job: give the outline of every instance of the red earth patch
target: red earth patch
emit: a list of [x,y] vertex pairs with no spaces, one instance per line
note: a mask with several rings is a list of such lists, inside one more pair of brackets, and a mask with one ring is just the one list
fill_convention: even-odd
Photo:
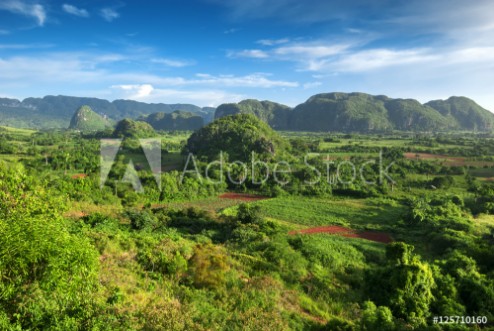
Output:
[[71,176],[72,179],[80,179],[88,177],[88,175],[83,173],[79,173],[81,174],[76,174]]
[[288,235],[303,234],[313,234],[322,233],[339,235],[344,237],[355,238],[359,238],[382,243],[386,244],[392,242],[392,238],[387,234],[382,232],[368,231],[357,231],[347,228],[340,226],[333,225],[331,226],[322,226],[316,227],[295,231],[290,231]]
[[219,196],[219,198],[224,199],[238,200],[247,202],[251,202],[256,201],[268,199],[269,198],[265,196],[255,195],[254,194],[238,193],[229,192],[223,194]]

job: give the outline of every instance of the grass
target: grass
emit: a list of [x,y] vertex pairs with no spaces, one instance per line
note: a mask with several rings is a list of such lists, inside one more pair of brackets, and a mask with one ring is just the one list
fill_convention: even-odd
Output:
[[164,203],[159,205],[155,205],[154,207],[162,206],[170,208],[179,209],[193,207],[211,212],[213,215],[225,209],[239,204],[238,200],[227,199],[223,199],[216,197],[211,197],[209,198],[187,201],[181,201]]
[[404,207],[399,206],[391,202],[384,202],[375,200],[321,198],[282,197],[260,201],[255,203],[261,207],[267,217],[285,222],[308,227],[324,225],[340,225],[349,227],[354,229],[381,230],[391,230],[404,212]]
[[29,136],[38,131],[34,130],[28,129],[17,128],[6,126],[0,126],[0,130],[3,131],[10,133],[26,136]]

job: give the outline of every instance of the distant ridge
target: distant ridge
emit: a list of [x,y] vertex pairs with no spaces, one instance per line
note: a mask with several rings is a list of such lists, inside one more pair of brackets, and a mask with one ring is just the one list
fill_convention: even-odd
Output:
[[24,128],[67,128],[71,120],[73,113],[82,106],[87,105],[95,112],[106,116],[110,119],[116,122],[124,118],[136,118],[158,112],[169,113],[178,110],[191,112],[200,116],[208,123],[213,120],[215,108],[209,107],[200,107],[190,104],[165,104],[163,103],[151,104],[129,100],[116,100],[112,102],[103,99],[82,97],[62,96],[46,96],[42,98],[27,98],[22,101],[16,99],[0,98],[0,125]]
[[334,92],[314,95],[305,102],[293,108],[268,101],[245,100],[235,104],[223,104],[218,107],[215,114],[215,118],[240,113],[253,114],[277,130],[310,131],[365,132],[379,132],[396,130],[403,131],[418,131],[416,132],[458,130],[487,132],[494,130],[494,114],[483,108],[470,99],[463,97],[452,97],[446,100],[437,100],[423,104],[413,99],[395,99],[380,95],[371,95],[363,93],[342,93]]
[[165,130],[169,131],[178,130],[196,130],[204,126],[204,120],[201,116],[196,113],[181,111],[178,110],[171,113],[167,113],[161,112],[155,113],[139,118],[139,120],[144,121],[148,123],[156,130]]
[[68,128],[74,111],[84,105],[113,122],[127,118],[140,119],[150,123],[156,130],[194,130],[210,122],[214,119],[238,113],[245,113],[254,115],[271,126],[274,130],[357,132],[413,131],[420,132],[443,131],[467,131],[490,132],[494,130],[494,114],[483,108],[467,97],[451,97],[446,100],[435,100],[423,104],[413,99],[396,99],[381,95],[372,95],[364,93],[345,93],[334,92],[317,94],[293,108],[267,100],[261,101],[249,99],[236,103],[221,104],[218,108],[206,107],[202,108],[191,104],[150,104],[129,100],[116,100],[112,102],[96,98],[85,98],[62,96],[47,96],[43,98],[28,98],[22,101],[0,97],[0,125],[22,128]]

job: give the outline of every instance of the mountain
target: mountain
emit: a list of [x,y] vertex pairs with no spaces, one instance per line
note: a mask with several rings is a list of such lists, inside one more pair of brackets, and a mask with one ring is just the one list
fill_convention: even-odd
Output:
[[465,97],[451,97],[446,100],[433,100],[425,104],[437,110],[444,116],[451,119],[462,129],[474,131],[491,131],[494,127],[494,118],[492,113],[478,105],[472,100]]
[[378,132],[395,130],[406,131],[431,131],[464,130],[491,131],[494,127],[494,114],[484,109],[468,98],[462,97],[452,97],[445,101],[441,100],[433,101],[423,104],[413,99],[395,99],[380,95],[371,95],[363,93],[339,93],[335,92],[314,95],[305,102],[292,109],[288,107],[268,101],[245,100],[235,104],[223,104],[217,108],[215,116],[217,118],[232,114],[245,113],[253,114],[277,130],[310,131],[367,132]]
[[0,98],[0,125],[30,128],[65,128],[69,125],[73,112],[82,106],[87,105],[98,114],[102,114],[115,121],[118,121],[124,118],[136,118],[158,112],[170,113],[177,110],[189,111],[195,113],[204,118],[205,122],[208,123],[213,119],[215,108],[207,107],[202,108],[191,104],[151,104],[129,100],[116,100],[112,102],[102,99],[65,96],[46,96],[42,98],[27,98],[22,101],[16,99]]
[[303,103],[295,107],[289,121],[289,129],[295,130],[312,131],[378,131],[390,129],[392,126],[387,117],[387,112],[384,106],[385,97],[376,97],[361,93],[328,93],[313,96]]
[[[234,114],[253,114],[276,130],[362,132],[378,132],[394,130],[413,131],[445,131],[449,130],[478,131],[494,131],[494,115],[466,97],[452,97],[446,100],[434,100],[424,104],[412,99],[395,99],[380,95],[371,95],[363,93],[325,93],[315,95],[294,108],[270,101],[261,101],[250,99],[239,102],[220,105],[217,109],[210,107],[200,107],[189,104],[151,104],[129,100],[116,100],[112,102],[103,99],[62,96],[46,96],[42,98],[28,98],[21,101],[16,99],[0,98],[0,125],[24,128],[66,128],[69,124],[74,111],[84,105],[88,106],[95,112],[113,121],[118,121],[124,118],[144,118],[148,115],[161,113],[168,114],[178,111],[191,113],[202,118],[205,125],[215,119]],[[189,129],[189,125],[198,127],[199,119],[184,118],[184,114],[171,116],[155,115],[147,120],[155,123],[160,122],[163,128]]]
[[291,109],[290,107],[270,101],[260,101],[252,99],[248,99],[237,103],[222,104],[216,109],[215,118],[242,113],[243,114],[250,114],[254,115],[270,125],[273,129],[284,129],[288,127],[288,122]]
[[84,105],[77,110],[74,114],[71,120],[68,128],[81,131],[101,131],[107,128],[112,126],[111,122],[102,116],[96,113],[88,106]]
[[200,116],[194,113],[190,112],[180,111],[178,110],[171,113],[167,113],[161,112],[151,114],[147,116],[142,117],[139,119],[148,123],[156,130],[196,130],[204,126],[204,119]]

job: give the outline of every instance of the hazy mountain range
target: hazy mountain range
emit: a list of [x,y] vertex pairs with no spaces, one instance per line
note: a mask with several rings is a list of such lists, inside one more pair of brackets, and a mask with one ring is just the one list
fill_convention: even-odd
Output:
[[207,107],[200,107],[190,104],[151,104],[129,100],[116,100],[112,102],[103,99],[65,96],[46,96],[42,98],[27,98],[22,101],[16,99],[0,98],[0,125],[28,128],[67,128],[69,125],[74,113],[82,106],[88,106],[96,113],[110,120],[118,121],[124,118],[136,118],[158,112],[169,113],[179,110],[195,113],[203,118],[205,122],[210,122],[214,117],[215,108]]
[[[22,101],[14,99],[0,98],[0,125],[36,128],[68,128],[70,123],[71,128],[85,130],[89,127],[94,128],[105,127],[124,118],[129,118],[147,122],[156,130],[195,130],[217,118],[240,113],[253,114],[277,130],[313,131],[368,132],[379,132],[396,130],[405,131],[492,131],[494,127],[494,115],[466,97],[451,97],[446,100],[435,100],[423,104],[413,99],[395,99],[380,95],[376,96],[363,93],[326,93],[315,95],[293,108],[270,101],[261,101],[250,99],[236,103],[222,104],[218,108],[200,107],[189,104],[150,104],[128,100],[116,100],[112,102],[103,99],[60,96],[47,96],[43,98],[28,98]],[[91,125],[85,127],[86,123],[75,123],[84,118],[90,118]],[[83,106],[89,106],[95,114],[89,113]]]

